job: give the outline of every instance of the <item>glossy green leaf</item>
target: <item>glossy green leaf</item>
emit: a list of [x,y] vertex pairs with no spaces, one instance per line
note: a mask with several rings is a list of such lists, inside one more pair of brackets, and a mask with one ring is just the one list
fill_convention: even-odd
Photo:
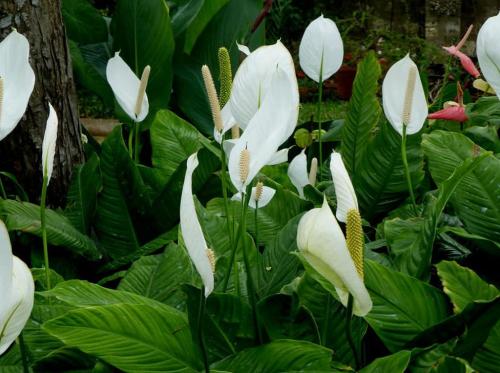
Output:
[[[65,247],[73,252],[90,260],[95,260],[100,259],[102,255],[96,247],[95,243],[87,236],[78,231],[71,223],[69,219],[55,211],[50,209],[46,209],[47,239],[50,245]],[[8,229],[18,231],[29,233],[41,237],[42,235],[40,216],[40,207],[36,205],[26,202],[20,202],[13,200],[0,200],[0,214]]]
[[183,1],[178,1],[177,7],[174,8],[174,12],[171,15],[173,33],[176,39],[181,33],[185,31],[187,27],[191,24],[198,14],[200,10],[205,2],[205,0],[185,0]]
[[377,359],[359,371],[361,373],[383,373],[387,372],[396,373],[405,373],[407,368],[410,361],[411,353],[410,351],[402,350],[392,355],[380,358]]
[[61,9],[65,27],[69,39],[82,44],[89,44],[103,42],[107,41],[108,37],[108,29],[105,21],[103,17],[96,8],[95,9],[88,0],[63,0]]

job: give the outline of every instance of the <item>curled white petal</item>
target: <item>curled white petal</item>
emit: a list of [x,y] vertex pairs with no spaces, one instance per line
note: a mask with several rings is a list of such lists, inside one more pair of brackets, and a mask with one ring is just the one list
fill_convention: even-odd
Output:
[[239,51],[246,55],[247,56],[251,54],[251,52],[248,46],[237,43],[236,42]]
[[344,51],[342,39],[335,22],[322,15],[309,24],[305,31],[300,44],[299,51],[299,57],[301,68],[308,77],[317,82],[323,81],[329,78],[339,69],[342,64]]
[[0,140],[6,137],[18,124],[25,112],[35,83],[35,74],[29,62],[29,42],[25,37],[14,30],[0,43],[0,77],[3,81],[3,97],[0,110]]
[[419,132],[423,125],[428,115],[427,101],[418,71],[417,67],[408,54],[405,57],[394,64],[388,71],[383,82],[382,90],[383,108],[386,117],[396,131],[401,135],[403,131],[403,118],[405,110],[405,104],[406,90],[410,69],[416,69],[416,79],[412,96],[410,115],[410,121],[407,125],[407,134],[413,134]]
[[331,154],[330,169],[335,189],[337,204],[336,216],[338,220],[345,223],[347,220],[347,212],[352,209],[358,210],[358,204],[356,195],[348,173],[342,160],[340,153],[334,152]]
[[149,104],[147,94],[144,95],[141,106],[140,112],[138,116],[135,115],[135,110],[140,84],[140,80],[120,56],[118,51],[107,63],[106,72],[107,79],[112,89],[116,99],[120,106],[131,119],[136,122],[140,122],[144,120],[148,113],[149,109]]
[[357,271],[347,248],[345,238],[325,199],[321,208],[315,208],[306,213],[299,222],[297,234],[297,245],[302,255],[313,268],[334,286],[342,304],[347,307],[349,293],[353,295],[354,300],[353,307],[353,313],[358,316],[364,316],[372,309],[372,302],[369,294]]
[[43,141],[42,146],[42,161],[43,173],[44,177],[47,177],[47,185],[50,181],[53,170],[53,167],[56,147],[58,127],[58,120],[57,115],[54,109],[49,102],[49,115],[47,120],[45,132]]
[[[261,196],[258,202],[258,208],[264,207],[271,201],[275,194],[277,190],[263,185],[262,189]],[[257,188],[253,187],[251,192],[251,196],[248,204],[250,207],[255,209],[257,207],[256,192]],[[243,195],[240,191],[232,196],[231,200],[236,201],[241,201]]]
[[[279,40],[275,45],[263,46],[254,51],[242,62],[235,75],[230,98],[231,111],[238,125],[244,130],[265,100],[270,90],[271,81],[274,74],[278,67],[289,76],[290,80],[296,83],[292,86],[293,100],[294,104],[298,105],[299,101],[298,89],[293,60],[289,52]],[[269,127],[276,125],[272,122],[268,122]],[[297,125],[295,120],[293,126]]]
[[278,151],[273,155],[271,159],[267,164],[268,165],[275,165],[287,162],[288,158],[288,153],[289,149],[287,148],[286,148]]
[[488,18],[479,31],[478,34],[476,47],[477,55],[481,71],[489,84],[493,87],[499,99],[500,99],[500,51],[498,47],[500,40],[500,12],[498,15]]
[[230,106],[231,105],[227,104],[222,108],[221,113],[223,125],[223,129],[220,133],[214,126],[214,139],[220,144],[222,140],[225,133],[233,127],[236,123],[234,117],[231,112]]
[[214,288],[214,277],[209,259],[207,255],[207,246],[200,223],[197,216],[192,192],[192,179],[193,173],[198,165],[197,153],[193,153],[187,160],[187,168],[185,176],[181,198],[180,213],[180,226],[184,242],[190,257],[196,268],[200,276],[205,287],[205,296],[208,297]]
[[287,173],[292,183],[296,188],[300,197],[304,199],[304,194],[303,189],[305,186],[310,184],[308,175],[307,166],[307,158],[305,154],[305,148],[290,162]]

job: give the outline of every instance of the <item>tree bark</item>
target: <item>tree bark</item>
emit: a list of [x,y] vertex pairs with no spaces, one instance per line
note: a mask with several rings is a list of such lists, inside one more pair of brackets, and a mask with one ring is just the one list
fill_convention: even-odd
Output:
[[0,142],[0,170],[12,172],[27,192],[31,201],[38,201],[41,189],[42,175],[41,148],[48,112],[48,103],[53,104],[59,119],[59,125],[54,168],[48,191],[48,199],[52,205],[61,206],[65,203],[65,198],[74,165],[82,162],[84,158],[81,136],[81,125],[79,121],[76,93],[69,50],[62,19],[60,0],[0,0],[0,41],[14,28],[27,37],[30,43],[30,61],[36,76],[35,86],[25,115],[14,131]]

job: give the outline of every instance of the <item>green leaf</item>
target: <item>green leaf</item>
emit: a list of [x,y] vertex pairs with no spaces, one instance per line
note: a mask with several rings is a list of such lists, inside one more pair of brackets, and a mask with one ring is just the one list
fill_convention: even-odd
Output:
[[358,65],[355,79],[353,85],[352,95],[348,107],[347,118],[343,127],[342,134],[342,157],[347,169],[354,181],[358,175],[357,168],[364,156],[373,130],[379,119],[381,112],[380,105],[377,98],[378,84],[378,80],[381,75],[381,68],[373,50],[367,54],[367,55]]
[[[500,160],[489,154],[485,160],[474,169],[471,173],[467,175],[456,189],[450,200],[456,213],[460,218],[469,232],[495,241],[500,242],[500,195],[497,190],[500,183]],[[429,167],[433,180],[439,185],[448,179],[458,165],[462,163],[465,159],[474,157],[485,152],[462,134],[442,131],[435,131],[428,135],[424,135],[422,145],[429,163]],[[495,246],[489,250],[499,253]]]
[[487,155],[486,153],[477,157],[467,159],[457,166],[448,179],[444,181],[439,185],[436,197],[430,197],[431,201],[427,204],[423,213],[423,217],[413,218],[402,220],[398,218],[386,221],[384,225],[384,232],[396,265],[403,272],[420,279],[426,280],[429,276],[434,242],[436,234],[438,220],[442,213],[447,203],[464,178],[481,164]]
[[103,17],[96,8],[94,8],[88,0],[62,0],[62,9],[61,9],[65,27],[69,39],[81,44],[89,44],[103,42],[107,41],[108,37],[108,29],[105,21]]
[[238,372],[258,372],[275,373],[299,371],[331,371],[330,364],[332,351],[323,347],[309,342],[288,340],[279,340],[258,347],[247,349],[225,359],[213,365],[214,369]]
[[447,315],[447,304],[445,296],[441,291],[429,285],[414,278],[387,268],[370,260],[365,260],[365,283],[373,302],[373,308],[365,319],[391,352],[397,351],[421,332],[445,319]]
[[410,351],[402,350],[392,355],[380,358],[377,359],[359,371],[361,373],[383,373],[387,372],[396,373],[405,373],[410,361],[411,353]]
[[142,304],[115,304],[111,305],[85,308],[72,311],[63,316],[47,322],[43,325],[43,329],[60,339],[68,346],[76,347],[84,352],[97,357],[125,372],[158,372],[177,371],[194,372],[201,369],[200,361],[194,350],[188,325],[185,316],[172,308],[157,308]]
[[192,283],[195,275],[191,261],[186,251],[181,247],[171,243],[166,249],[164,253],[157,255],[143,257],[135,262],[127,272],[125,276],[120,283],[118,289],[127,291],[141,295],[158,301],[179,309],[184,309],[185,297],[180,286],[185,283]]
[[172,83],[172,58],[175,47],[168,7],[164,1],[118,0],[111,26],[114,44],[113,49],[120,52],[121,57],[125,60],[139,78],[144,68],[149,64],[151,71],[147,92],[150,105],[150,114],[158,109],[168,107]]
[[91,233],[91,227],[95,214],[97,202],[97,195],[101,187],[101,178],[99,166],[99,159],[95,153],[85,164],[76,168],[73,172],[72,181],[69,188],[67,198],[67,202],[65,214],[74,226],[81,232],[88,235]]
[[436,368],[443,364],[445,359],[454,349],[457,341],[457,337],[443,344],[435,344],[429,347],[423,348],[416,348],[412,350],[412,356],[410,366],[409,368],[412,373],[427,373],[436,371]]
[[191,24],[198,14],[205,1],[206,0],[187,0],[181,2],[175,10],[175,11],[171,16],[173,33],[176,39],[181,33],[185,31],[187,27]]
[[[96,260],[100,259],[102,255],[96,247],[95,243],[87,236],[77,230],[66,217],[49,208],[45,210],[46,216],[47,240],[50,245],[61,246],[66,248],[79,255],[91,260]],[[36,205],[26,202],[20,202],[12,200],[0,200],[0,214],[9,231],[15,230],[32,234],[41,238],[42,234],[40,216],[40,207]]]

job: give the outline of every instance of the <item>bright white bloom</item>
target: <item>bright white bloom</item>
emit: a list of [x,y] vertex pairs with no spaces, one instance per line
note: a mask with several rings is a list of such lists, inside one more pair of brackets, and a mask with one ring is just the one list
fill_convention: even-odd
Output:
[[[264,207],[271,201],[275,194],[276,190],[272,188],[266,186],[262,186],[261,192],[258,192],[259,187],[253,187],[251,193],[248,205],[252,208],[256,209],[258,201],[258,208]],[[240,192],[237,192],[230,200],[237,201],[241,201],[244,195]]]
[[299,57],[301,68],[308,77],[319,83],[331,77],[341,67],[343,59],[344,51],[342,39],[335,22],[322,15],[309,24],[305,31],[300,44],[299,51]]
[[49,184],[52,174],[57,140],[58,122],[57,114],[51,104],[49,102],[49,114],[46,125],[45,132],[42,145],[42,160],[43,174],[47,179],[47,185]]
[[[293,132],[298,114],[298,102],[295,97],[297,90],[297,83],[295,78],[291,79],[289,74],[278,67],[271,79],[269,91],[257,112],[253,117],[240,138],[235,141],[229,156],[228,168],[232,183],[239,192],[243,192],[260,170],[264,166],[272,160],[279,147]],[[249,56],[245,61],[251,58]]]
[[426,98],[417,67],[408,54],[405,57],[394,64],[388,71],[383,82],[382,91],[383,107],[385,115],[395,130],[402,135],[403,131],[403,122],[407,127],[406,133],[409,135],[419,132],[423,125],[428,115],[428,110]]
[[348,250],[345,238],[338,224],[325,199],[321,208],[315,208],[304,214],[299,223],[297,234],[297,245],[304,258],[314,269],[334,286],[342,304],[347,307],[349,293],[353,295],[353,313],[358,316],[364,316],[372,309],[372,302],[369,294],[357,270]]
[[0,293],[2,297],[0,304],[0,356],[4,353],[20,334],[29,318],[33,307],[34,297],[34,282],[29,268],[18,258],[12,255],[12,250],[8,232],[3,222],[0,220]]
[[304,194],[303,189],[305,186],[310,184],[309,179],[307,168],[307,158],[305,154],[305,148],[290,162],[287,173],[291,181],[296,188],[301,198],[304,198]]
[[[265,101],[271,89],[272,77],[278,68],[285,74],[286,74],[292,83],[292,96],[291,101],[293,106],[298,106],[299,102],[299,95],[293,60],[289,52],[279,40],[275,45],[263,46],[257,49],[248,55],[241,64],[236,73],[234,79],[229,103],[231,108],[231,112],[237,124],[238,124],[244,131],[260,107]],[[294,128],[296,124],[296,118],[291,118],[291,124]],[[273,122],[268,122],[267,126],[270,127],[277,125]]]
[[202,229],[199,222],[194,203],[192,188],[192,179],[193,173],[199,163],[197,157],[197,153],[193,153],[187,160],[187,168],[185,176],[181,198],[180,211],[180,226],[184,242],[190,257],[200,275],[205,288],[205,296],[208,297],[214,289],[214,281],[213,268],[210,257],[211,255],[204,237]]
[[330,167],[332,178],[334,184],[337,202],[336,218],[340,221],[346,223],[347,221],[347,212],[352,209],[358,210],[358,204],[356,195],[348,173],[342,160],[341,153],[333,152],[331,156]]
[[0,140],[6,137],[18,124],[25,112],[35,83],[35,75],[29,61],[29,42],[25,37],[14,30],[0,43]]
[[140,122],[144,120],[148,114],[149,108],[148,96],[145,92],[147,82],[149,75],[149,65],[145,69],[142,78],[139,79],[121,57],[117,51],[114,57],[109,60],[106,69],[106,74],[108,82],[112,89],[116,99],[120,106],[131,119],[136,122]]
[[498,15],[488,18],[479,31],[477,41],[476,49],[480,67],[483,74],[486,79],[496,92],[497,95],[500,99],[500,51],[499,47],[500,41],[500,12]]

